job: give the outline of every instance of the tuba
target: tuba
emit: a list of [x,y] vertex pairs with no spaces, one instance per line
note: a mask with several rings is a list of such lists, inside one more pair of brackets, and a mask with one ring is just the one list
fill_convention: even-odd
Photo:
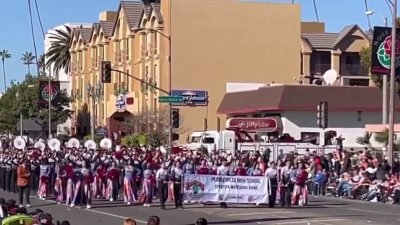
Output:
[[44,150],[46,146],[45,145],[42,141],[38,141],[34,144],[34,148],[36,149],[40,149],[42,152]]
[[61,149],[61,144],[59,140],[55,138],[51,138],[53,139],[48,140],[48,144],[49,148],[53,151],[60,151]]
[[111,139],[107,138],[103,138],[100,142],[100,147],[104,149],[111,149],[112,147],[112,143]]
[[97,144],[94,142],[96,141],[90,140],[86,141],[84,144],[85,148],[89,150],[91,149],[96,150],[97,148]]
[[25,149],[26,143],[26,142],[23,137],[19,136],[18,136],[14,139],[13,144],[16,149],[22,150]]
[[80,147],[80,143],[78,139],[74,138],[72,138],[68,141],[67,146],[70,148],[78,148]]

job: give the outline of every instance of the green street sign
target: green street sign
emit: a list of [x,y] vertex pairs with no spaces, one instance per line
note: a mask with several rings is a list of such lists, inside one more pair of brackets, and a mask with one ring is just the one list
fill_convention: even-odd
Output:
[[159,96],[158,100],[160,104],[161,103],[182,103],[183,101],[183,97],[181,96]]

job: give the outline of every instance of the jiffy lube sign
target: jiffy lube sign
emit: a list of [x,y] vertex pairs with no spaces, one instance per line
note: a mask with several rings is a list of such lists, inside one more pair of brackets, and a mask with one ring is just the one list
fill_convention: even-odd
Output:
[[[381,75],[389,75],[390,73],[391,64],[392,44],[393,39],[391,33],[391,28],[383,27],[374,27],[371,56],[371,73]],[[396,55],[396,59],[395,63],[396,69],[396,75],[400,73],[400,30],[398,30],[397,33],[395,53]]]

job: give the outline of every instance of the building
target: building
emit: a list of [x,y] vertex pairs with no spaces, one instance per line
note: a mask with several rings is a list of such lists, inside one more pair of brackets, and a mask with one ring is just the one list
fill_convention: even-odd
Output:
[[[60,89],[62,90],[66,90],[67,93],[70,94],[72,90],[71,81],[70,83],[71,78],[69,73],[68,75],[63,68],[56,74],[54,71],[54,65],[50,65],[50,66],[45,68],[46,70],[46,74],[49,74],[55,80],[60,81]],[[51,46],[54,41],[53,42],[52,36],[57,34],[56,30],[61,30],[65,31],[67,26],[68,27],[72,28],[71,29],[79,27],[90,27],[93,25],[91,24],[69,23],[65,23],[65,24],[58,26],[48,30],[45,36],[44,43],[45,56]],[[71,121],[69,118],[66,122],[57,126],[57,134],[68,134],[71,127]],[[47,58],[44,60],[47,61]]]
[[339,33],[325,33],[324,24],[320,23],[303,23],[302,26],[301,44],[302,42],[301,63],[301,75],[303,83],[312,84],[315,80],[320,79],[325,72],[330,69],[336,70],[339,75],[335,85],[368,86],[373,84],[370,79],[369,70],[363,67],[361,63],[360,51],[364,48],[369,46],[371,39],[358,25],[345,26]]
[[[373,87],[328,86],[306,85],[272,85],[254,90],[226,93],[218,108],[218,114],[224,115],[228,118],[272,118],[276,121],[274,126],[261,132],[267,132],[288,133],[297,140],[309,139],[313,137],[318,137],[322,131],[317,125],[317,106],[320,101],[326,101],[328,104],[328,128],[324,131],[336,131],[337,135],[345,138],[343,144],[347,147],[362,147],[356,142],[357,138],[365,136],[365,124],[377,124],[381,123],[382,99],[382,92],[379,88]],[[397,95],[396,104],[396,110],[400,112],[400,103]],[[377,145],[373,139],[370,140],[373,145]],[[397,116],[396,121],[400,121]]]
[[[158,97],[163,94],[158,91],[141,84],[125,75],[114,72],[112,83],[104,85],[103,96],[93,104],[85,89],[87,83],[96,84],[100,81],[99,66],[100,60],[110,60],[114,69],[128,73],[152,83],[165,90],[208,91],[208,106],[196,107],[179,107],[182,120],[182,130],[189,132],[196,129],[203,129],[204,118],[208,118],[208,129],[217,128],[217,119],[216,110],[225,92],[226,81],[241,82],[270,82],[275,81],[283,83],[293,82],[293,76],[300,74],[300,5],[294,4],[229,1],[195,0],[189,1],[183,0],[139,1],[121,1],[117,11],[101,13],[99,22],[88,28],[81,27],[74,30],[71,52],[72,58],[72,86],[75,99],[72,109],[76,112],[73,121],[77,133],[84,133],[89,130],[78,117],[79,112],[87,108],[96,115],[96,126],[107,126],[113,133],[119,129],[118,123],[128,116],[147,110],[152,111],[165,108],[165,104],[158,103]],[[133,104],[124,104],[124,114],[118,112],[117,96],[122,93]],[[157,29],[157,31],[145,32],[149,29]]]
[[[158,98],[165,94],[139,82],[123,73],[127,73],[151,83],[166,91],[173,90],[179,95],[186,91],[208,97],[208,103],[196,107],[178,106],[182,120],[180,131],[182,140],[186,139],[187,133],[206,128],[213,130],[226,121],[217,119],[216,111],[225,93],[226,83],[275,83],[290,84],[295,82],[293,78],[307,84],[322,76],[327,69],[334,68],[339,72],[340,78],[337,83],[342,85],[365,84],[356,80],[369,80],[368,75],[361,72],[359,52],[363,46],[368,47],[369,39],[357,25],[347,27],[338,34],[325,33],[324,23],[301,23],[300,18],[300,5],[296,4],[241,1],[185,0],[145,0],[141,1],[121,1],[117,11],[101,12],[98,22],[89,28],[81,27],[74,29],[71,49],[72,61],[72,91],[76,100],[72,107],[75,112],[72,122],[74,128],[73,133],[87,134],[90,129],[87,117],[90,113],[96,116],[95,127],[107,127],[112,132],[118,132],[123,122],[142,112],[167,110],[167,105],[158,102]],[[92,86],[100,82],[100,63],[103,59],[111,61],[113,69],[121,71],[113,73],[112,83],[103,85],[102,96],[94,100],[87,95],[86,86],[89,82]],[[351,73],[355,68],[360,69],[355,75]]]

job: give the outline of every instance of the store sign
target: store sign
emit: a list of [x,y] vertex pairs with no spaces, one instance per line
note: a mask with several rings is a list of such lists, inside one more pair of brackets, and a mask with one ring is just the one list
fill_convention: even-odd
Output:
[[232,118],[227,120],[226,124],[226,128],[229,129],[234,129],[234,128],[243,130],[248,131],[258,131],[273,132],[277,130],[278,126],[278,122],[273,118]]
[[120,94],[116,96],[116,101],[115,105],[118,112],[122,112],[125,111],[127,106],[126,97],[124,94]]
[[172,96],[178,96],[182,97],[182,102],[177,102],[172,103],[172,105],[177,106],[207,106],[208,104],[208,91],[200,90],[172,90],[171,95]]

